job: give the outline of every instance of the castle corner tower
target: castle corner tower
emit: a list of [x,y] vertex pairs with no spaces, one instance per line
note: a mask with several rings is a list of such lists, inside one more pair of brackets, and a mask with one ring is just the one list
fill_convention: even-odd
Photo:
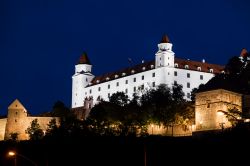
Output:
[[155,66],[156,68],[168,66],[170,67],[174,67],[174,52],[172,50],[172,42],[171,44],[167,35],[164,35],[161,41],[159,45],[158,43],[158,50],[156,54],[154,55],[156,55],[155,60]]
[[85,96],[84,97],[83,91],[85,87],[87,87],[94,77],[95,76],[91,73],[92,71],[92,66],[88,57],[86,53],[83,53],[80,57],[79,61],[78,62],[75,66],[75,73],[72,77],[72,108],[79,107],[83,105]]

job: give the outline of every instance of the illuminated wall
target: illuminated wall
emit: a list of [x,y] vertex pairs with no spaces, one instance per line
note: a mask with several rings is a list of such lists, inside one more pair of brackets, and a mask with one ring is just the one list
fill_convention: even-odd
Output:
[[[38,119],[38,123],[39,123],[41,129],[45,132],[47,127],[47,125],[54,117],[34,117],[28,116],[27,111],[23,105],[17,100],[15,100],[8,108],[8,113],[7,118],[3,119],[0,119],[0,140],[5,140],[10,139],[10,134],[13,133],[18,133],[18,140],[25,140],[29,139],[28,133],[27,135],[25,132],[25,130],[29,127],[31,123],[34,119]],[[55,118],[57,122],[57,125],[59,125],[59,118],[55,117]]]
[[224,111],[228,111],[228,109],[235,108],[239,110],[240,111],[242,111],[242,95],[240,94],[229,91],[222,89],[216,89],[218,90],[214,90],[203,92],[201,92],[196,94],[195,108],[195,116],[196,130],[207,130],[222,129],[222,125],[224,128],[231,127],[231,123],[227,120],[226,116],[222,113],[218,112],[220,110]]

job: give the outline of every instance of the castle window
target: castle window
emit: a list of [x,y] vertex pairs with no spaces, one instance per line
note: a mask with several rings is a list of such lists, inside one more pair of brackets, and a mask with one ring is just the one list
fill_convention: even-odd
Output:
[[144,90],[144,85],[141,85],[141,90]]
[[118,83],[117,81],[116,86],[119,86],[119,82]]
[[134,92],[136,92],[136,87],[134,87]]
[[146,68],[144,67],[142,67],[143,72]]
[[144,75],[140,78],[143,80],[144,80]]
[[190,88],[190,84],[191,83],[187,82],[187,88]]
[[17,105],[16,106],[17,108]]
[[128,80],[127,81],[126,79],[125,84],[128,84]]
[[187,73],[187,78],[190,78],[190,73]]
[[208,100],[206,101],[207,103],[207,108],[210,108],[210,102],[212,101]]
[[101,99],[101,97],[99,95],[97,98],[97,101],[100,101]]
[[19,112],[16,112],[16,116],[18,113]]
[[177,71],[174,71],[174,76],[177,76]]
[[17,122],[16,118],[15,121],[16,122]]
[[91,88],[89,91],[90,95],[92,92]]
[[110,89],[110,83],[108,86],[108,89]]
[[155,82],[153,82],[152,85],[152,87],[155,87]]
[[108,98],[110,98],[110,93],[108,93]]
[[209,69],[209,72],[212,73],[213,73],[213,69]]
[[101,91],[101,87],[98,87],[98,91]]
[[187,98],[190,98],[190,93],[187,93]]
[[203,75],[200,75],[200,80],[203,80]]
[[177,85],[177,81],[174,81],[174,85]]
[[135,81],[133,82],[136,82],[136,78],[132,79]]
[[85,95],[87,95],[87,92],[85,92]]
[[185,69],[189,69],[189,66],[187,65],[185,65]]
[[128,93],[128,89],[125,89],[125,93]]
[[88,82],[88,78],[86,78],[86,82]]
[[201,67],[197,67],[197,70],[200,71],[201,71]]
[[152,73],[152,77],[155,77],[155,73]]
[[76,95],[77,97],[77,92]]

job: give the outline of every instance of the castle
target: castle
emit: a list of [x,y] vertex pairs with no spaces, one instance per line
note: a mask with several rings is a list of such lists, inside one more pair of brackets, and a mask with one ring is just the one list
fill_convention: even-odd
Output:
[[156,87],[161,84],[166,84],[171,88],[173,84],[181,84],[183,87],[183,91],[185,94],[185,99],[190,100],[192,88],[196,88],[201,84],[206,84],[215,74],[223,72],[224,67],[219,65],[206,63],[205,60],[200,61],[195,61],[176,58],[172,48],[173,45],[165,34],[161,41],[158,45],[158,50],[153,61],[143,62],[140,64],[113,72],[107,73],[96,77],[92,72],[92,65],[87,55],[83,53],[75,67],[75,73],[72,77],[72,105],[73,111],[78,115],[81,107],[85,110],[85,114],[80,116],[84,119],[88,114],[91,108],[101,99],[105,100],[107,101],[112,94],[118,92],[125,92],[130,98],[135,93],[141,94],[144,90]]
[[30,127],[32,121],[36,119],[37,119],[41,129],[42,129],[45,134],[45,132],[48,126],[47,126],[52,119],[55,118],[56,120],[57,125],[59,125],[59,118],[57,117],[39,117],[29,116],[27,111],[20,101],[16,99],[8,108],[8,111],[7,118],[0,119],[0,140],[7,140],[11,138],[11,134],[13,133],[17,133],[18,135],[18,140],[28,140],[29,138],[28,134],[25,133],[25,130],[29,127]]

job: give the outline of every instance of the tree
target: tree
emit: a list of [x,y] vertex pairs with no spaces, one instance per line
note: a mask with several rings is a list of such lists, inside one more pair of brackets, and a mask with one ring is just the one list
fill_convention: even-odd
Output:
[[126,105],[129,101],[128,96],[123,92],[117,92],[113,94],[109,97],[109,102],[117,105],[122,106]]
[[242,112],[235,108],[229,108],[231,109],[227,109],[229,110],[227,111],[220,110],[216,112],[220,112],[224,114],[233,127],[234,127],[243,120],[242,117]]
[[29,135],[30,140],[40,140],[42,139],[44,135],[43,131],[40,127],[39,122],[38,124],[38,119],[34,119],[31,123],[30,128],[29,126],[25,132]]
[[58,129],[56,122],[56,119],[54,118],[52,119],[51,120],[48,125],[48,128],[46,130],[46,136],[51,136],[55,135]]
[[18,139],[18,135],[20,135],[16,132],[12,132],[11,134],[10,132],[10,140],[16,142]]

